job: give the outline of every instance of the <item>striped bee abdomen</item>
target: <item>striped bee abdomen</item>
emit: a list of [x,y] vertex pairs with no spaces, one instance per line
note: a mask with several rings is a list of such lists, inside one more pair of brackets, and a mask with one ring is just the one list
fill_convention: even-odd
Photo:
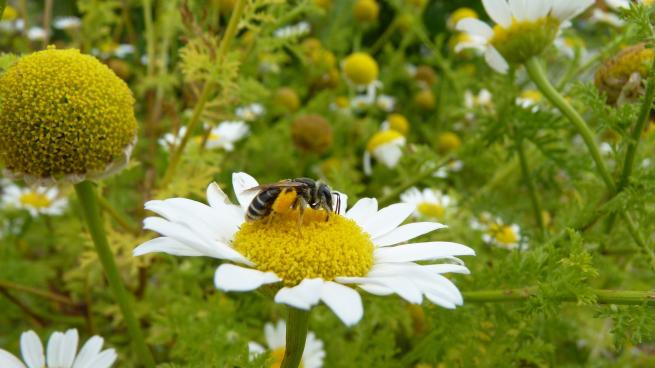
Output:
[[266,216],[266,215],[270,214],[273,203],[282,190],[278,188],[271,188],[262,191],[257,194],[253,199],[250,204],[247,211],[246,218],[249,221],[254,221]]

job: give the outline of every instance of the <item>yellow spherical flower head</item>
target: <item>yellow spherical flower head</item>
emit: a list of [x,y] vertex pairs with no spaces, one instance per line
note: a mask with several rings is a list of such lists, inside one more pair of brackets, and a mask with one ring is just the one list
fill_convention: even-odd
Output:
[[353,6],[353,14],[355,19],[360,22],[370,22],[375,21],[378,17],[379,11],[379,7],[378,3],[374,0],[357,0]]
[[18,18],[18,14],[17,10],[13,7],[9,5],[7,5],[4,10],[2,14],[1,20],[6,21],[13,21],[17,19]]
[[360,52],[356,52],[344,59],[342,67],[345,74],[346,78],[356,85],[361,86],[366,86],[378,79],[379,70],[377,62],[372,57],[366,53]]
[[437,137],[436,145],[438,152],[443,154],[451,152],[457,150],[462,144],[461,140],[458,135],[452,132],[441,132]]
[[606,93],[608,98],[607,103],[614,104],[621,100],[626,101],[634,100],[643,94],[642,80],[648,76],[649,71],[653,58],[653,49],[647,47],[642,43],[624,49],[619,54],[604,62],[602,66],[598,69],[595,75],[595,83],[598,89]]
[[410,127],[409,123],[405,116],[397,113],[393,113],[387,117],[387,121],[390,129],[394,130],[406,136],[408,134]]
[[50,182],[62,179],[73,182],[105,176],[121,167],[126,163],[136,137],[137,125],[133,110],[134,99],[127,85],[106,66],[93,57],[81,54],[77,49],[61,50],[50,48],[21,58],[0,77],[0,96],[2,103],[0,118],[0,158],[9,174],[15,177],[22,177],[31,182]]
[[327,120],[321,116],[317,115],[305,115],[297,118],[293,123],[291,129],[292,139],[297,148],[307,152],[320,153],[325,152],[332,145],[333,139],[333,131],[331,126]]
[[423,89],[417,93],[414,97],[414,102],[420,109],[428,111],[434,109],[436,105],[436,100],[434,95],[431,90],[427,89]]
[[282,88],[278,89],[275,95],[275,103],[279,106],[291,112],[297,111],[300,107],[300,101],[299,97],[295,91],[291,88],[287,87]]
[[457,9],[449,16],[447,21],[447,25],[450,30],[454,29],[458,22],[466,18],[472,18],[477,19],[478,15],[474,10],[466,7],[462,7]]

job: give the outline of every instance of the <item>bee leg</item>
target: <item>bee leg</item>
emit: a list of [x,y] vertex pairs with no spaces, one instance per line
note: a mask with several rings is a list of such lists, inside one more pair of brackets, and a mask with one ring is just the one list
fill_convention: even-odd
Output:
[[326,218],[325,220],[326,222],[329,221],[331,210],[327,205],[328,204],[323,203],[322,206],[321,206],[326,213]]
[[272,211],[271,212],[268,216],[266,225],[268,226],[269,225],[272,223],[272,220],[275,213],[276,212]]
[[299,196],[298,199],[298,207],[299,213],[297,225],[298,229],[299,237],[302,238],[301,225],[302,225],[305,207],[307,207],[307,203],[303,197]]

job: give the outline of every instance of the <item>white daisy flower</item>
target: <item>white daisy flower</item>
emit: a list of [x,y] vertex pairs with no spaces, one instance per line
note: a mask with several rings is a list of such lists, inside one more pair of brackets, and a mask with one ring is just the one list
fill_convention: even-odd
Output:
[[415,187],[413,187],[401,194],[400,198],[403,203],[407,203],[415,206],[414,215],[416,217],[426,217],[441,220],[445,217],[445,213],[448,208],[453,206],[454,202],[450,196],[441,192],[441,191],[428,188],[423,189],[422,191]]
[[519,248],[522,242],[521,235],[521,229],[519,225],[515,224],[506,225],[501,218],[492,216],[487,212],[483,212],[479,218],[475,218],[471,220],[470,227],[483,232],[482,238],[484,242],[502,248],[511,250]]
[[63,30],[76,29],[80,27],[81,21],[79,17],[71,16],[62,16],[60,17],[56,17],[53,22],[53,27],[56,29]]
[[127,57],[127,56],[132,54],[135,52],[135,48],[133,45],[129,44],[119,44],[114,50],[113,52],[115,56],[122,59]]
[[[421,303],[425,299],[449,309],[463,303],[462,295],[454,284],[441,274],[448,272],[469,273],[467,269],[455,256],[474,255],[472,248],[456,243],[438,241],[407,244],[408,240],[444,227],[438,223],[424,222],[401,225],[414,209],[412,205],[400,203],[378,210],[377,200],[372,198],[361,199],[346,212],[347,197],[341,194],[342,204],[338,214],[332,214],[327,219],[325,210],[305,209],[299,226],[299,213],[290,208],[297,198],[295,191],[285,191],[277,197],[273,206],[274,216],[258,221],[246,222],[246,211],[257,194],[249,190],[260,185],[253,177],[244,173],[234,173],[233,186],[239,205],[232,204],[225,193],[214,183],[207,188],[208,204],[182,198],[148,201],[144,207],[162,217],[149,217],[144,220],[144,228],[163,235],[138,246],[134,251],[135,256],[156,252],[162,252],[182,256],[207,256],[225,260],[215,272],[215,284],[218,289],[226,291],[251,291],[268,284],[281,285],[274,298],[275,302],[303,310],[309,310],[322,301],[347,325],[355,325],[364,316],[360,294],[352,287],[358,286],[363,290],[376,295],[396,294],[411,303]],[[454,261],[458,264],[424,264],[439,259]]]
[[484,48],[485,58],[490,67],[500,73],[506,73],[510,63],[521,63],[532,57],[541,53],[555,38],[559,32],[560,28],[567,25],[568,21],[593,4],[595,0],[482,0],[485,10],[496,24],[493,28],[478,19],[472,18],[465,18],[457,23],[457,29],[471,35],[470,47]]
[[376,104],[380,109],[386,112],[390,112],[394,110],[395,104],[395,99],[391,96],[382,94],[377,97]]
[[[605,3],[610,7],[616,10],[623,9],[629,9],[631,1],[629,0],[605,0]],[[635,2],[646,5],[647,6],[652,6],[655,2],[652,0],[639,0],[635,1]]]
[[40,215],[52,215],[54,216],[63,214],[66,208],[68,203],[66,198],[59,198],[59,190],[55,187],[42,187],[26,188],[20,187],[14,184],[10,184],[3,188],[2,193],[2,203],[6,206],[18,209],[24,209],[28,211],[32,217],[36,217]]
[[225,121],[220,123],[217,127],[212,128],[206,142],[206,148],[210,149],[221,148],[225,149],[227,151],[232,151],[235,143],[245,137],[249,132],[249,127],[244,121]]
[[55,332],[50,336],[47,347],[47,358],[44,352],[44,348],[41,341],[35,332],[30,330],[21,334],[21,353],[24,363],[14,355],[0,348],[0,367],[7,368],[110,368],[117,359],[117,355],[114,349],[109,349],[102,351],[103,338],[96,336],[91,337],[77,353],[78,341],[78,333],[76,329],[70,329],[65,332]]
[[391,130],[383,130],[375,133],[369,141],[368,141],[363,160],[363,166],[365,174],[370,175],[372,172],[371,158],[373,157],[389,168],[394,168],[398,163],[402,155],[402,150],[406,143],[406,139],[401,132],[389,129]]
[[[268,348],[271,352],[273,359],[272,367],[279,367],[284,357],[286,344],[286,323],[281,319],[277,324],[267,323],[264,328],[266,343]],[[322,341],[316,338],[315,334],[310,331],[307,336],[300,366],[304,368],[321,368],[325,357],[325,353]],[[255,342],[250,342],[248,345],[250,357],[253,358],[261,354],[265,353],[267,349]]]
[[162,136],[157,142],[164,148],[168,150],[175,147],[179,146],[183,136],[186,134],[187,126],[181,126],[178,130],[176,134],[172,133],[167,133]]
[[46,32],[43,28],[39,27],[32,27],[28,30],[27,34],[27,38],[32,41],[39,41],[45,39],[46,33]]
[[264,114],[265,110],[262,104],[257,103],[253,103],[248,105],[239,107],[234,111],[236,115],[243,120],[248,121],[253,121],[260,116]]
[[612,12],[606,11],[599,8],[593,9],[591,17],[588,19],[593,23],[598,23],[607,24],[614,27],[622,27],[625,23],[618,15]]
[[460,160],[454,160],[445,165],[440,167],[433,175],[433,177],[444,179],[448,178],[449,175],[454,172],[458,172],[462,170],[463,166],[463,162]]
[[487,107],[491,106],[492,102],[492,95],[490,91],[484,88],[479,91],[477,95],[473,94],[470,90],[466,90],[464,96],[464,101],[465,107],[469,109],[473,109],[479,107]]
[[521,93],[516,99],[516,104],[521,107],[527,109],[531,110],[533,112],[537,112],[539,109],[539,103],[542,101],[543,97],[541,93],[537,90],[529,89],[521,92]]
[[300,37],[305,35],[309,33],[311,29],[310,25],[307,21],[303,21],[293,25],[291,25],[276,29],[273,33],[274,36],[278,38],[283,38]]

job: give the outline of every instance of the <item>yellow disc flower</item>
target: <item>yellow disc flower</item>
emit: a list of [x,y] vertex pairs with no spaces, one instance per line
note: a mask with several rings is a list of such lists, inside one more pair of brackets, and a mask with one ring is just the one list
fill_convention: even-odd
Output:
[[462,142],[458,135],[453,132],[443,132],[438,134],[436,144],[438,152],[443,154],[451,152],[457,150],[461,146]]
[[0,96],[2,103],[0,118],[0,158],[9,174],[14,177],[22,177],[28,181],[45,183],[61,180],[72,182],[102,177],[120,168],[126,163],[136,138],[137,125],[133,110],[134,99],[128,86],[106,66],[91,56],[82,54],[76,49],[62,50],[51,48],[22,57],[0,77]]
[[291,131],[292,139],[296,147],[306,152],[322,153],[329,149],[333,142],[333,131],[331,125],[326,119],[319,115],[306,115],[296,118],[291,127]]
[[479,19],[478,14],[472,9],[466,7],[462,7],[457,9],[449,16],[447,21],[447,25],[449,29],[454,30],[457,24],[462,20],[466,18],[470,18]]
[[387,121],[389,129],[395,130],[405,136],[407,135],[410,129],[410,124],[406,117],[402,115],[397,113],[393,113],[387,117]]
[[379,72],[378,64],[371,56],[366,53],[361,52],[357,52],[350,55],[344,60],[342,65],[346,78],[356,85],[361,86],[366,86],[377,80]]
[[357,0],[353,6],[353,14],[355,19],[360,22],[372,22],[377,20],[379,12],[379,7],[378,3],[374,0]]
[[426,111],[435,109],[436,103],[436,99],[434,95],[431,90],[427,89],[423,89],[417,93],[414,97],[414,101],[417,106],[421,109]]
[[275,95],[275,103],[284,108],[290,112],[296,112],[300,107],[300,101],[299,97],[293,88],[286,87],[278,89]]
[[17,19],[18,18],[18,14],[17,10],[13,7],[9,5],[7,5],[4,10],[1,20],[4,21],[13,21]]

